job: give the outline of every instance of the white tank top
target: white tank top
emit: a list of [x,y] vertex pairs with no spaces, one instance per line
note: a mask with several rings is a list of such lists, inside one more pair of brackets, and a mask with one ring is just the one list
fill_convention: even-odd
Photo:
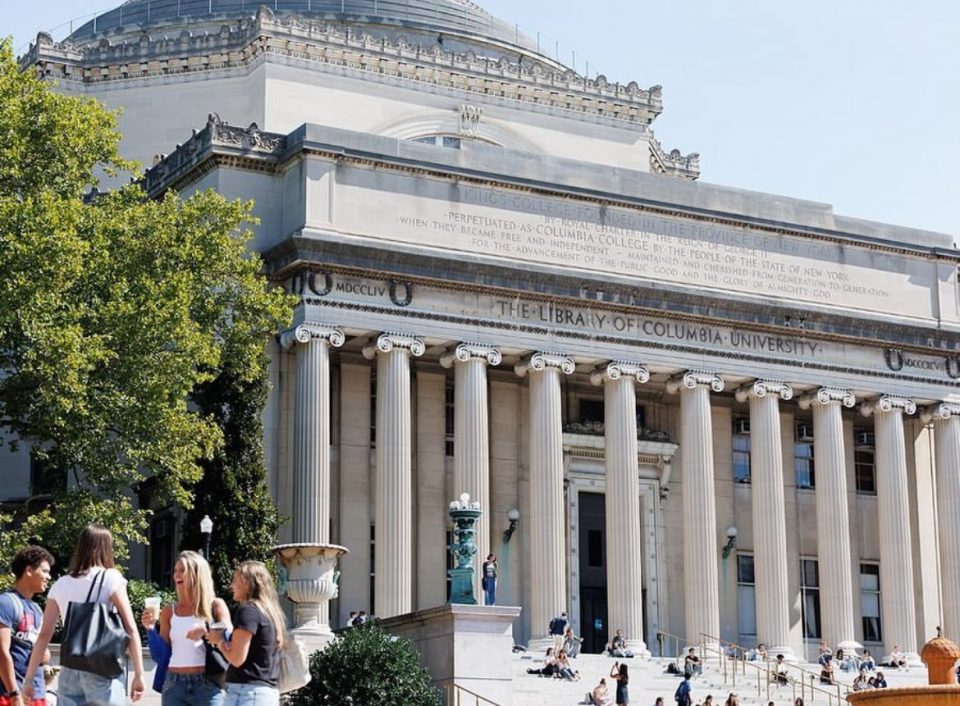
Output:
[[194,628],[202,625],[203,621],[198,616],[183,617],[177,616],[174,610],[171,615],[170,633],[171,653],[169,668],[201,667],[205,666],[206,656],[206,650],[202,639],[194,640],[187,639],[187,633]]

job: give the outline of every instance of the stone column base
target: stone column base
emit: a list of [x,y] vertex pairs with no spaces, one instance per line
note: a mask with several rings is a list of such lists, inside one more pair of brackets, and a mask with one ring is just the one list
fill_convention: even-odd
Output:
[[449,604],[443,606],[380,620],[378,624],[386,632],[411,641],[420,654],[422,663],[430,673],[434,684],[441,689],[456,685],[481,696],[500,706],[513,706],[512,665],[513,632],[512,623],[520,614],[521,608],[515,607]]

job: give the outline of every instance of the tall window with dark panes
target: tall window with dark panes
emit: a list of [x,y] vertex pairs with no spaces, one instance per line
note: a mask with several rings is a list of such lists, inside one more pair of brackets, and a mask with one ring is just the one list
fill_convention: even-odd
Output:
[[801,559],[801,592],[802,598],[801,607],[804,637],[810,639],[817,639],[822,637],[818,567],[816,560],[808,559]]
[[755,643],[757,634],[756,619],[756,594],[754,564],[754,557],[749,554],[737,554],[738,607],[738,626],[741,643]]
[[873,431],[861,430],[855,430],[855,441],[854,452],[856,489],[858,493],[876,495],[875,463],[875,437]]
[[448,381],[445,387],[445,455],[453,457],[455,453],[454,445],[455,433],[455,393],[453,381]]
[[861,563],[860,568],[861,610],[864,642],[882,642],[882,637],[880,603],[881,597],[880,593],[879,568],[878,564],[867,564]]
[[733,478],[736,483],[749,483],[751,479],[751,445],[749,431],[749,419],[739,418],[734,420],[734,427],[732,439],[733,457]]
[[794,446],[795,472],[796,484],[798,488],[813,489],[815,485],[814,447],[812,432],[812,425],[798,423],[796,440]]

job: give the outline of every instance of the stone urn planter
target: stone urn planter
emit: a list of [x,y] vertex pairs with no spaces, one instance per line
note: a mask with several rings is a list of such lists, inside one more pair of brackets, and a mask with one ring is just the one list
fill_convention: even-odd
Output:
[[310,652],[321,650],[334,637],[329,625],[329,601],[338,596],[338,573],[336,569],[338,559],[350,550],[338,545],[311,543],[292,543],[275,546],[271,549],[286,572],[285,594],[295,605],[294,625],[290,632],[301,640]]

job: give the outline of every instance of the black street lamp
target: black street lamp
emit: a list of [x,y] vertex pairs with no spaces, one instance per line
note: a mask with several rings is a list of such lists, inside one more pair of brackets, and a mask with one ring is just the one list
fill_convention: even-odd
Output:
[[210,559],[210,544],[213,527],[213,521],[205,514],[200,523],[200,529],[203,539],[203,551],[204,557],[208,562]]

